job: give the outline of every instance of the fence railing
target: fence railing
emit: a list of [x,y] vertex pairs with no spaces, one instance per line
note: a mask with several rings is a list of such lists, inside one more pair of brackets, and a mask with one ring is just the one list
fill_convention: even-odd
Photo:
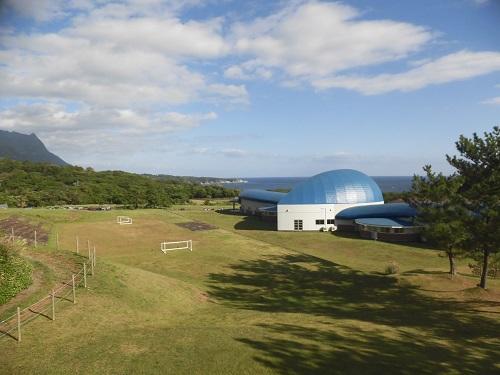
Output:
[[71,279],[61,282],[58,287],[54,288],[50,293],[31,305],[24,308],[18,307],[16,313],[8,317],[0,322],[0,339],[7,337],[13,338],[20,342],[22,337],[22,327],[36,318],[41,317],[54,321],[56,318],[56,305],[62,301],[66,301],[76,304],[76,292],[79,287],[87,288],[87,277],[94,274],[96,263],[96,254],[95,245],[92,252],[89,244],[89,257],[84,262],[81,269],[76,274],[72,274]]

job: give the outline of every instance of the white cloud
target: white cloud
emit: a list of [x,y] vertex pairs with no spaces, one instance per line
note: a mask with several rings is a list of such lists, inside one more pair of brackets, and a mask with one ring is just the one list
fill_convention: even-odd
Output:
[[487,99],[481,102],[483,104],[496,105],[500,105],[500,95],[499,97],[495,97]]
[[43,22],[66,16],[65,8],[65,4],[64,0],[6,0],[4,5],[11,9],[18,14],[24,17],[33,19],[39,22]]
[[249,100],[248,93],[244,85],[213,84],[210,84],[207,89],[207,92],[217,99],[218,98],[221,100],[226,100],[233,104],[248,104]]
[[226,78],[243,80],[245,79],[249,79],[250,77],[243,71],[242,67],[235,65],[228,67],[224,72],[224,75]]
[[220,19],[215,19],[203,22],[191,21],[183,22],[175,17],[156,17],[158,16],[116,18],[116,16],[105,17],[92,14],[78,21],[73,29],[66,30],[71,37],[82,38],[92,43],[108,42],[123,49],[152,51],[174,57],[212,58],[223,56],[229,51],[229,47],[221,35],[221,28],[222,24]]
[[218,117],[215,112],[187,114],[176,112],[153,113],[136,111],[129,109],[107,109],[87,107],[75,110],[69,110],[65,104],[54,102],[38,102],[40,103],[23,104],[0,111],[0,120],[3,128],[28,132],[48,133],[63,130],[70,132],[76,130],[88,130],[93,131],[97,129],[103,131],[116,129],[129,131],[131,133],[158,133],[186,129],[199,126],[202,121],[214,120]]
[[[199,60],[204,61],[225,56],[229,48],[222,35],[221,20],[192,21],[179,19],[171,10],[188,4],[195,5],[200,1],[176,1],[167,3],[155,0],[103,3],[81,0],[61,3],[60,7],[51,3],[22,1],[15,10],[19,12],[33,11],[33,14],[23,13],[25,17],[39,15],[38,22],[66,16],[67,26],[55,32],[34,31],[26,33],[4,30],[0,43],[0,98],[25,102],[0,111],[2,127],[14,130],[38,133],[54,149],[74,155],[81,151],[82,160],[90,150],[141,147],[135,140],[196,127],[205,122],[218,118],[214,112],[198,113],[185,113],[174,109],[178,105],[198,102],[244,104],[249,102],[248,93],[244,85],[229,85],[215,80],[189,65]],[[82,147],[73,139],[79,139],[89,147]],[[77,8],[82,11],[70,14],[66,11]]]
[[203,5],[205,0],[171,0],[167,1],[161,0],[122,0],[119,2],[115,2],[107,0],[5,0],[3,5],[17,14],[23,17],[35,20],[37,22],[48,22],[66,17],[73,12],[88,12],[93,11],[101,15],[150,15],[178,11],[184,8]]
[[271,70],[267,68],[260,66],[258,62],[254,60],[245,62],[239,65],[233,65],[224,70],[224,77],[235,80],[242,80],[259,79],[268,80],[272,78],[273,74]]
[[239,158],[243,157],[247,155],[247,152],[243,150],[239,149],[232,148],[230,149],[225,149],[221,150],[221,152],[224,156],[232,158]]
[[[220,34],[221,22],[217,19],[204,22],[187,21],[183,22],[167,13],[162,19],[157,16],[131,16],[126,12],[108,15],[99,8],[75,18],[70,25],[56,33],[44,33],[5,35],[0,42],[4,48],[0,53],[0,59],[5,66],[1,72],[3,84],[1,93],[10,96],[72,99],[82,101],[90,105],[121,106],[150,103],[179,104],[209,96],[215,86],[216,96],[220,98],[228,91],[231,102],[248,102],[247,90],[240,87],[238,92],[243,96],[239,99],[234,97],[237,93],[233,85],[209,82],[203,74],[193,71],[184,64],[184,59],[209,59],[224,56],[229,48]],[[113,6],[127,7],[122,4],[109,4]]]
[[431,85],[463,80],[490,73],[499,70],[499,53],[488,51],[477,52],[460,51],[436,58],[417,59],[408,63],[411,69],[400,73],[384,73],[373,76],[359,75],[350,72],[357,68],[376,66],[406,58],[420,50],[435,39],[435,33],[424,27],[408,23],[382,19],[374,20],[362,20],[359,11],[352,7],[339,3],[325,3],[313,1],[295,3],[270,16],[232,26],[234,49],[244,56],[251,56],[250,60],[242,64],[230,66],[224,73],[226,77],[233,79],[256,79],[256,68],[280,69],[288,75],[282,79],[281,85],[287,87],[294,87],[307,82],[317,89],[344,88],[370,95],[396,91],[412,91]]
[[422,64],[415,68],[402,73],[388,74],[382,74],[371,77],[355,76],[336,76],[314,80],[312,85],[319,89],[326,89],[334,87],[354,90],[368,95],[379,94],[394,91],[413,91],[431,85],[440,84],[467,79],[500,70],[500,52],[482,52],[460,51]]
[[[88,150],[139,149],[144,144],[160,146],[165,134],[192,128],[216,119],[218,115],[204,107],[216,104],[247,105],[250,101],[247,87],[234,80],[275,80],[285,87],[295,87],[308,83],[317,89],[342,88],[369,94],[416,90],[430,85],[462,80],[500,70],[500,53],[461,51],[436,58],[424,58],[416,54],[435,39],[435,33],[423,26],[386,19],[366,20],[356,8],[337,2],[299,1],[283,2],[284,8],[269,16],[231,25],[224,17],[193,21],[178,11],[186,7],[203,5],[206,0],[130,0],[122,1],[92,0],[7,0],[5,5],[22,16],[36,20],[22,31],[0,27],[0,97],[9,107],[0,111],[1,127],[40,134],[54,150],[66,150],[75,154]],[[233,148],[202,147],[199,152],[225,157],[269,158],[240,148]],[[383,72],[384,63],[400,61],[404,71],[370,76],[358,72],[372,66]],[[201,102],[204,109],[188,113],[179,106],[195,108]],[[498,98],[490,98],[484,103],[497,104]],[[58,21],[51,25],[39,25],[50,21]],[[26,104],[10,105],[22,101]]]
[[187,130],[198,126],[207,121],[215,120],[217,116],[215,112],[186,114],[177,112],[152,113],[137,111],[129,109],[109,109],[86,107],[75,110],[69,110],[65,104],[56,102],[38,102],[40,103],[22,104],[15,107],[0,111],[0,121],[2,128],[27,133],[34,132],[46,141],[51,150],[57,151],[70,158],[76,160],[89,154],[93,154],[105,151],[109,153],[125,148],[130,152],[143,149],[144,145],[148,145],[148,149],[162,142],[158,136],[176,131]]
[[261,66],[283,68],[290,76],[320,77],[344,70],[396,60],[405,57],[418,50],[434,37],[432,33],[424,27],[388,20],[361,20],[359,12],[352,7],[338,3],[321,3],[313,2],[294,4],[275,14],[246,23],[238,24],[233,27],[235,49],[242,54],[251,55]]

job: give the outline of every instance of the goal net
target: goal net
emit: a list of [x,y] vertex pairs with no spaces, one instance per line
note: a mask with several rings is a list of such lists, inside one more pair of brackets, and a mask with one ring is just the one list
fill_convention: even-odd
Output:
[[162,242],[161,245],[161,251],[165,253],[169,251],[187,249],[191,251],[192,251],[192,240],[185,240],[187,241],[182,241]]
[[117,223],[121,225],[131,224],[133,223],[132,218],[125,216],[117,216]]

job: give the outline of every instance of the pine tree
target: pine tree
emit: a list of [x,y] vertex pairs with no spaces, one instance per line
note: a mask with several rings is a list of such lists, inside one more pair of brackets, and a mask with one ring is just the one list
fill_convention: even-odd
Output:
[[452,156],[447,155],[448,162],[457,170],[457,174],[463,179],[459,192],[462,199],[462,205],[470,212],[465,217],[465,224],[470,235],[467,246],[470,252],[479,251],[483,253],[480,287],[486,288],[490,253],[498,252],[500,245],[500,127],[494,127],[492,132],[485,132],[483,139],[474,133],[471,139],[461,135],[456,143],[456,147],[460,155]]
[[423,231],[422,236],[432,245],[439,249],[444,251],[449,261],[449,272],[452,277],[456,275],[456,258],[463,253],[463,249],[468,237],[464,221],[466,215],[466,211],[461,204],[461,200],[458,192],[462,184],[462,179],[458,176],[454,175],[447,177],[440,173],[435,174],[429,164],[423,168],[426,173],[426,177],[415,176],[412,185],[411,203],[418,210],[417,222],[423,226]]

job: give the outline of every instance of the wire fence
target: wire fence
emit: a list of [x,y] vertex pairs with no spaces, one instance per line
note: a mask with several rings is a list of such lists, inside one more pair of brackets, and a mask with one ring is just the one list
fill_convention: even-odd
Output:
[[76,304],[76,292],[79,287],[87,288],[87,277],[94,275],[96,260],[96,256],[95,245],[92,252],[89,244],[89,256],[82,265],[82,268],[68,280],[62,282],[47,295],[31,305],[24,308],[18,307],[16,313],[8,317],[0,322],[0,339],[7,338],[11,338],[20,342],[22,337],[22,327],[35,319],[40,317],[54,321],[56,318],[56,305],[63,301],[70,302]]

